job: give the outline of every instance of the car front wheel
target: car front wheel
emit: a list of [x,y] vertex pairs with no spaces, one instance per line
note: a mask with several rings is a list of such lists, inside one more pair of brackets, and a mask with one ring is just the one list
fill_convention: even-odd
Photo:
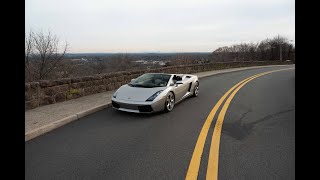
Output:
[[165,111],[167,112],[171,112],[173,110],[175,102],[175,98],[173,93],[171,92],[169,92],[166,98],[165,105]]
[[194,88],[193,97],[197,97],[199,93],[199,82],[196,82],[196,83]]

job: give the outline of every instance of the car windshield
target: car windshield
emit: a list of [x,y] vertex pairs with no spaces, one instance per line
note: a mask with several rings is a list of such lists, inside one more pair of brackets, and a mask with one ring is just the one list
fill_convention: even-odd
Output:
[[143,87],[148,88],[159,87],[163,87],[167,86],[169,80],[171,76],[172,75],[166,74],[143,74],[128,84],[129,86],[134,87]]

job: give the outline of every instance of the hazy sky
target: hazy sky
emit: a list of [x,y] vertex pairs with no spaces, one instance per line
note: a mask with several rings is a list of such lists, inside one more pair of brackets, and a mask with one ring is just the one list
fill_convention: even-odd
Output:
[[35,31],[43,30],[46,31],[50,29],[53,33],[59,36],[61,41],[68,41],[70,45],[69,52],[143,52],[148,51],[173,52],[211,52],[219,47],[244,42],[256,42],[267,38],[271,38],[279,34],[284,36],[291,40],[295,39],[295,0],[26,0],[25,29],[27,33],[31,29]]

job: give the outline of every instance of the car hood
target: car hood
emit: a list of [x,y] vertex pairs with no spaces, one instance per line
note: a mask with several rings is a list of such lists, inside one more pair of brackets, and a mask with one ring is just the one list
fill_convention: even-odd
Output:
[[140,102],[144,102],[151,96],[155,93],[160,90],[164,90],[168,87],[160,87],[148,88],[136,87],[132,87],[127,85],[123,85],[117,90],[117,94],[116,99],[122,100],[126,100]]

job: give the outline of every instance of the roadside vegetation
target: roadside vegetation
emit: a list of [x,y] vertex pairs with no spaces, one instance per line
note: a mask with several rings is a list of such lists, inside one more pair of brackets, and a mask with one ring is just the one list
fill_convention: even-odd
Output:
[[25,82],[31,82],[41,80],[51,80],[63,78],[79,77],[97,74],[125,71],[130,71],[141,70],[180,65],[203,64],[212,63],[231,62],[254,61],[283,61],[290,60],[295,62],[295,48],[291,41],[286,38],[281,36],[277,36],[271,39],[266,39],[256,43],[243,43],[230,46],[221,47],[210,53],[138,53],[116,54],[68,54],[68,50],[69,46],[68,42],[61,42],[59,38],[50,31],[46,33],[42,31],[36,32],[30,31],[25,37]]
[[237,44],[230,46],[221,47],[215,50],[212,54],[212,60],[215,62],[219,62],[242,61],[268,61],[281,60],[279,61],[290,60],[295,61],[295,48],[291,40],[281,36],[277,36],[271,39],[266,39],[256,43],[245,43]]

